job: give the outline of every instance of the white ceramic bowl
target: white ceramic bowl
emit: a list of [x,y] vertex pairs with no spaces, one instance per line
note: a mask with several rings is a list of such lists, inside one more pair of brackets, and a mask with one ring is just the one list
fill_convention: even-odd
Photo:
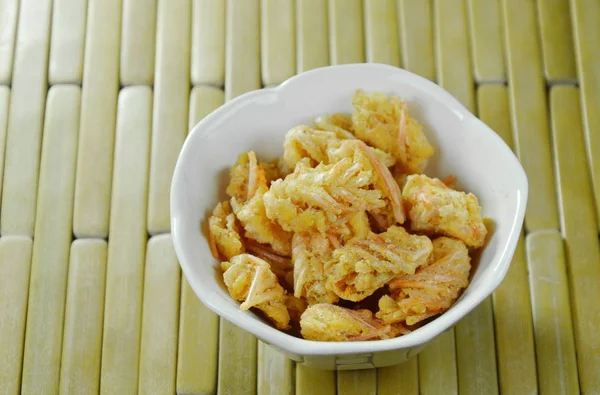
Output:
[[[250,92],[230,101],[210,114],[194,127],[184,145],[176,165],[171,190],[171,216],[174,245],[183,271],[195,293],[208,308],[299,362],[322,368],[353,369],[384,366],[402,362],[419,352],[425,344],[455,324],[493,292],[505,276],[513,255],[521,231],[528,192],[527,178],[521,165],[508,147],[497,134],[472,114],[452,96],[436,84],[402,69],[378,64],[354,64],[327,67],[306,72],[292,78],[275,88]],[[408,101],[409,113],[421,123],[436,152],[425,173],[431,176],[444,177],[450,174],[457,176],[460,187],[477,195],[483,208],[483,215],[494,220],[494,232],[482,254],[471,283],[459,299],[447,312],[410,334],[389,340],[350,342],[315,342],[294,337],[277,330],[250,312],[240,311],[238,303],[230,297],[217,272],[218,262],[212,257],[204,230],[207,216],[219,200],[223,200],[229,170],[241,152],[254,150],[260,158],[271,159],[282,154],[284,134],[293,126],[309,123],[318,114],[352,111],[351,99],[356,89],[394,94]]]

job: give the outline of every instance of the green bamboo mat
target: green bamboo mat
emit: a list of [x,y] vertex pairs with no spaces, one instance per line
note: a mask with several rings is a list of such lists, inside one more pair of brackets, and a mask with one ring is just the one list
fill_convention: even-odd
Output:
[[[600,6],[599,0],[5,0],[0,0],[0,385],[0,394],[314,394],[575,394],[600,394],[600,303],[600,247],[598,239],[600,204]],[[248,334],[217,317],[199,303],[179,269],[169,233],[169,183],[177,155],[190,127],[225,101],[250,90],[277,84],[298,72],[321,66],[353,62],[383,62],[402,67],[438,82],[482,118],[515,149],[530,178],[530,198],[524,233],[505,281],[489,299],[419,355],[403,365],[374,370],[333,372],[298,366]]]

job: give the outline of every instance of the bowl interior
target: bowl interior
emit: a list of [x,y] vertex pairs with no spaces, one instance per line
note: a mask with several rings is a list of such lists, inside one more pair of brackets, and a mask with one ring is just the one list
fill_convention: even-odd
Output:
[[[459,300],[448,312],[414,333],[396,339],[365,343],[394,342],[396,346],[417,344],[447,328],[488,296],[503,278],[515,248],[522,224],[527,191],[527,180],[520,165],[510,150],[494,132],[472,115],[450,95],[436,85],[403,70],[379,65],[352,65],[318,69],[296,77],[277,88],[254,92],[241,96],[215,111],[197,125],[187,139],[177,164],[172,187],[171,205],[173,234],[180,263],[192,287],[203,302],[223,316],[263,339],[268,337],[273,343],[288,341],[310,343],[299,339],[293,339],[262,322],[251,313],[241,312],[224,287],[216,270],[218,262],[212,258],[207,241],[205,223],[210,212],[219,201],[227,198],[224,192],[228,179],[228,172],[240,153],[253,149],[261,159],[271,159],[282,154],[284,134],[293,126],[310,123],[315,116],[327,113],[352,112],[351,100],[356,89],[393,94],[408,102],[409,113],[423,125],[425,133],[437,151],[424,172],[430,176],[443,177],[454,174],[458,179],[460,189],[477,194],[483,209],[483,215],[493,221],[493,233],[482,253],[471,283]],[[339,345],[355,352],[356,346]]]

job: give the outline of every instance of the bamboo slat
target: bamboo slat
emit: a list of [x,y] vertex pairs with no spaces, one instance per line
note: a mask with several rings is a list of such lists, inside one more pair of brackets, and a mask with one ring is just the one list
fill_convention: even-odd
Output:
[[470,38],[473,57],[473,70],[475,78],[479,83],[500,82],[506,81],[504,54],[504,48],[502,36],[502,19],[500,9],[500,3],[496,0],[468,0],[468,6],[470,25]]
[[177,394],[209,394],[216,393],[217,381],[218,344],[219,330],[219,317],[203,305],[198,299],[185,278],[182,278],[182,285],[181,308],[179,323],[179,340],[176,390]]
[[[261,87],[260,64],[260,5],[258,0],[251,0],[243,2],[228,0],[227,5],[226,66],[225,100],[230,100],[241,94]],[[257,384],[257,341],[252,335],[221,318],[219,333],[219,352],[217,389],[218,393],[237,394],[256,394]]]
[[362,0],[329,0],[329,24],[330,46],[330,60],[331,64],[361,63],[365,61],[364,45]]
[[[217,315],[213,313],[200,302],[183,275],[181,290],[181,305],[179,321],[179,333],[176,392],[180,394],[206,394],[216,392],[216,385],[218,350],[218,342],[219,320]],[[224,99],[224,91],[211,87],[198,86],[193,88],[190,97],[189,130],[208,113],[223,103]]]
[[14,71],[12,79],[6,147],[1,214],[0,231],[1,235],[24,235],[33,236],[35,219],[36,195],[38,184],[42,130],[47,89],[47,72],[50,23],[52,4],[52,0],[22,0],[20,4],[19,19],[14,59]]
[[426,395],[441,394],[458,394],[458,389],[456,365],[455,335],[453,329],[449,329],[430,342],[422,352],[418,354],[419,384],[420,393]]
[[107,241],[95,239],[82,239],[73,241],[70,252],[69,276],[66,300],[64,331],[60,381],[60,395],[75,395],[89,393],[97,393],[99,389],[101,357],[106,273],[107,247]]
[[582,393],[600,393],[600,341],[596,329],[600,324],[600,306],[597,302],[597,285],[600,281],[600,251],[597,232],[598,226],[594,211],[594,203],[584,153],[585,147],[580,116],[581,112],[578,88],[558,85],[551,90],[550,100],[555,158],[561,216],[561,228],[566,241],[567,260],[573,321],[579,374],[579,382]]
[[67,83],[78,84],[82,84],[83,72],[84,52],[86,20],[88,0],[54,0],[53,7],[48,76],[49,84],[63,84]]
[[257,389],[257,395],[294,395],[294,384],[295,366],[293,362],[278,351],[260,341],[259,340],[258,345]]
[[25,335],[31,257],[32,251],[32,241],[29,237],[17,236],[5,236],[0,239],[0,380],[3,384],[0,388],[0,395],[20,395],[21,383],[21,375],[23,351],[23,343]]
[[303,365],[297,365],[296,370],[296,395],[336,395],[336,372],[323,370],[307,367]]
[[5,150],[7,134],[8,120],[10,100],[10,88],[5,86],[0,86],[0,203],[1,201],[2,194],[3,174],[5,158]]
[[571,312],[570,305],[567,272],[563,244],[560,233],[555,230],[535,232],[527,236],[526,244],[534,323],[534,328],[539,389],[541,393],[549,393],[572,394],[579,393],[579,388]]
[[320,67],[327,66],[329,62],[328,14],[328,9],[327,0],[296,0],[297,32],[297,71],[301,72]]
[[434,51],[432,0],[422,0],[418,1],[406,0],[398,0],[398,15],[401,41],[400,45],[401,49],[401,56],[403,63],[403,67],[412,72],[420,75],[431,80],[436,80],[436,71]]
[[539,27],[544,65],[544,72],[546,79],[549,83],[575,83],[577,79],[573,43],[573,37],[570,18],[568,17],[569,13],[569,5],[568,1],[558,0],[544,0],[537,3]]
[[121,0],[88,0],[88,7],[84,64],[80,128],[73,221],[73,230],[76,237],[91,237],[104,238],[108,237],[112,173],[113,167],[114,132],[115,128],[117,100],[119,87],[119,65],[121,18]]
[[516,141],[516,150],[528,177],[530,187],[525,222],[526,229],[531,232],[543,229],[558,229],[558,217],[554,178],[552,171],[552,162],[545,87],[542,72],[541,50],[538,40],[535,5],[533,1],[503,0],[503,9],[507,55],[510,99],[513,131]]
[[438,83],[465,105],[471,111],[475,110],[474,84],[471,69],[471,58],[468,37],[468,28],[467,13],[464,0],[435,0],[434,5],[434,10],[436,38],[436,48],[437,77]]
[[257,386],[257,340],[252,335],[221,318],[220,321],[218,375],[218,382],[217,393],[222,394],[246,394],[251,395],[256,394]]
[[[501,393],[523,393],[532,394],[537,392],[535,356],[532,328],[530,299],[523,245],[522,241],[518,246],[506,277],[493,295],[493,304],[498,376]],[[481,85],[478,90],[478,105],[480,118],[500,135],[509,146],[513,148],[508,99],[508,89],[502,85]]]
[[366,0],[364,4],[364,9],[366,49],[366,58],[368,62],[383,63],[398,66],[401,64],[399,42],[399,31],[397,25],[397,12],[395,0]]
[[528,283],[523,239],[521,238],[508,272],[504,280],[494,293],[493,298],[499,383],[502,394],[534,394],[538,391],[536,375],[536,367],[532,321],[531,302]]
[[147,239],[146,226],[146,216],[148,181],[148,168],[151,122],[152,92],[149,87],[137,86],[123,89],[119,96],[111,206],[110,237],[108,249],[105,310],[102,353],[101,382],[101,394],[136,393],[138,389],[138,376],[145,252]]
[[261,53],[262,81],[264,85],[276,85],[281,83],[291,77],[296,73],[296,49],[295,4],[293,0],[261,0]]
[[418,357],[414,357],[410,360],[398,365],[378,369],[377,386],[379,395],[419,395],[419,382],[418,361]]
[[225,32],[226,10],[226,2],[222,0],[192,0],[192,7],[191,69],[191,80],[192,84],[209,84],[221,87],[224,83],[225,73]]
[[356,370],[352,371],[348,370],[344,371],[338,371],[337,378],[337,388],[338,394],[351,395],[377,395],[377,376],[376,369],[366,369],[364,370]]
[[170,235],[166,234],[152,237],[148,242],[147,247],[144,283],[143,311],[140,353],[139,394],[159,394],[174,393],[176,388],[176,375],[178,331],[180,292],[181,273]]
[[0,0],[0,26],[4,27],[0,31],[0,84],[9,85],[12,79],[14,55],[19,7],[19,0]]
[[191,4],[190,0],[171,1],[167,0],[158,0],[157,45],[156,60],[155,91],[152,124],[152,138],[149,183],[148,217],[147,221],[148,233],[154,235],[170,231],[170,211],[169,202],[170,188],[166,187],[170,184],[177,158],[186,136],[187,130],[190,86],[190,68]]
[[227,0],[226,35],[226,70],[225,93],[227,100],[233,99],[243,93],[261,88],[260,45],[260,8],[258,0],[248,0],[240,3],[234,0]]
[[123,0],[122,30],[121,41],[120,72],[120,77],[121,85],[152,85],[154,81],[155,53],[156,39],[157,5],[157,0]]
[[495,394],[499,393],[498,383],[493,315],[491,298],[487,298],[468,315],[457,324],[455,330],[457,350],[458,381],[460,394]]
[[600,63],[600,54],[595,43],[600,42],[600,3],[594,0],[571,0],[570,5],[574,39],[578,79],[581,89],[581,105],[588,160],[588,165],[591,171],[593,190],[595,199],[596,213],[597,218],[600,218],[600,114],[596,110],[600,105],[600,76],[597,71]]
[[31,272],[23,366],[22,391],[28,393],[56,392],[59,385],[65,302],[70,249],[72,234],[72,216],[81,92],[78,86],[58,85],[51,88],[48,94],[41,161]]

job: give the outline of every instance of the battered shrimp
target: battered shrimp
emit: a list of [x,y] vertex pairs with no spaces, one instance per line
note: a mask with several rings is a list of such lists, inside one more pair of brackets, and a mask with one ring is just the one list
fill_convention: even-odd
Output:
[[306,126],[299,126],[291,129],[286,135],[284,142],[284,152],[283,157],[289,168],[293,169],[302,158],[310,158],[311,168],[321,163],[329,163],[327,155],[327,150],[330,145],[339,143],[339,139],[335,132],[314,130]]
[[277,254],[285,256],[291,256],[291,233],[285,231],[275,222],[269,219],[267,216],[263,199],[265,194],[268,190],[267,183],[264,171],[257,163],[255,154],[251,151],[248,155],[249,161],[248,165],[249,171],[249,175],[246,190],[246,201],[240,202],[236,196],[231,198],[231,205],[235,214],[244,228],[245,233],[245,237],[256,241],[263,244],[269,244]]
[[433,251],[428,265],[418,269],[415,274],[399,276],[389,284],[393,297],[386,295],[379,300],[379,312],[375,315],[387,323],[405,322],[409,326],[447,310],[456,300],[462,290],[468,286],[471,266],[467,247],[462,241],[446,237],[439,237],[433,241]]
[[402,227],[394,226],[381,234],[370,233],[366,239],[354,239],[342,247],[335,250],[331,259],[325,265],[325,272],[328,288],[343,299],[358,302],[371,295],[399,274],[412,274],[420,266],[426,263],[432,251],[432,244],[428,237],[408,234]]
[[248,188],[249,184],[256,180],[256,171],[259,167],[265,178],[265,182],[267,186],[274,180],[281,177],[280,171],[276,160],[272,163],[258,162],[256,156],[253,152],[250,152],[239,155],[237,162],[230,170],[230,182],[225,192],[231,197],[235,197],[240,202],[245,202],[248,198],[249,193]]
[[326,288],[323,264],[330,259],[335,246],[327,236],[317,232],[310,233],[295,233],[292,240],[292,259],[294,270],[294,295],[298,298],[305,298],[309,305],[320,303],[335,303],[340,299],[337,295]]
[[487,234],[487,230],[482,220],[481,209],[477,197],[469,192],[469,194],[451,189],[438,179],[433,179],[423,175],[410,175],[402,193],[407,210],[412,230],[455,237],[463,241],[469,246],[476,248],[483,246]]
[[235,217],[228,202],[225,201],[218,204],[213,211],[212,215],[209,219],[209,238],[211,250],[214,257],[218,259],[222,257],[229,259],[244,252],[245,250],[240,233],[241,229]]
[[325,233],[329,227],[341,225],[358,212],[382,207],[386,205],[382,191],[372,188],[376,180],[376,175],[371,166],[364,161],[358,162],[351,158],[344,158],[334,164],[327,165],[321,164],[314,168],[309,167],[302,162],[297,163],[294,173],[289,175],[283,180],[278,180],[274,182],[264,196],[267,217],[278,223],[285,231],[302,232],[312,229]]
[[270,268],[268,263],[263,260],[248,254],[242,254],[233,258],[228,262],[224,262],[220,265],[224,271],[223,277],[226,285],[231,296],[237,300],[243,302],[240,306],[240,310],[247,310],[253,307],[262,311],[275,325],[278,329],[285,330],[289,329],[290,316],[286,304],[286,293],[277,280],[277,278]]
[[388,339],[394,337],[398,334],[398,329],[391,325],[387,325],[375,318],[370,310],[352,310],[331,304],[322,303],[313,305],[308,307],[301,317],[300,323],[302,336],[307,340],[322,341],[352,341],[369,340]]
[[426,166],[429,158],[434,154],[434,150],[423,132],[422,127],[419,123],[408,115],[407,107],[405,102],[400,102],[397,97],[388,98],[385,94],[377,92],[369,95],[359,90],[355,94],[353,100],[354,111],[352,119],[355,135],[362,140],[371,145],[394,155],[403,171],[408,174],[417,173],[422,173]]
[[[352,134],[344,135],[331,131],[315,130],[303,125],[292,128],[286,135],[284,142],[284,151],[283,158],[287,167],[292,170],[300,160],[305,158],[309,158],[310,167],[314,167],[320,163],[329,164],[336,162],[345,157],[335,153],[344,140],[356,140]],[[373,147],[368,147],[373,153],[386,167],[392,167],[395,163],[395,159],[392,155]]]

